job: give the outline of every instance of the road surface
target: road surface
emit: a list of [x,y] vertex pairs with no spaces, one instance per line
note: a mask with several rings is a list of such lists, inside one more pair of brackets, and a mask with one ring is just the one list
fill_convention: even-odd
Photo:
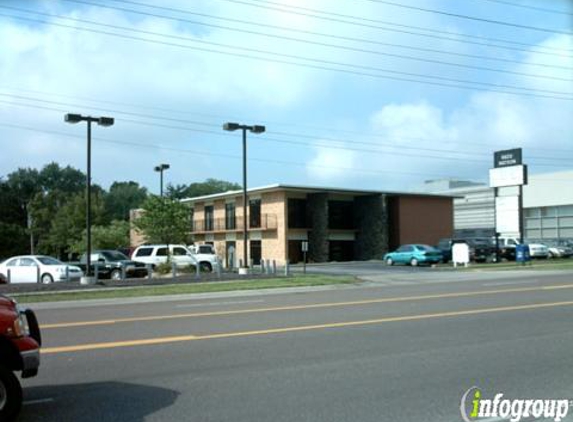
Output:
[[[206,299],[188,298],[178,301],[53,308],[38,306],[45,341],[40,376],[24,381],[26,401],[20,421],[227,421],[231,422],[282,421],[313,422],[366,421],[461,422],[460,401],[465,391],[477,385],[488,398],[499,392],[510,398],[573,398],[573,276],[569,273],[528,273],[513,277],[502,273],[478,274],[444,282],[424,271],[388,284],[372,282],[360,286],[284,294],[248,294]],[[573,408],[566,420],[573,420]]]

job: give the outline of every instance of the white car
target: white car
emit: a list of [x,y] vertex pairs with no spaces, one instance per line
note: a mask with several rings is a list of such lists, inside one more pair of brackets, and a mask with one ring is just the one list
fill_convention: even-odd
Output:
[[168,254],[176,266],[180,268],[199,264],[201,268],[207,271],[212,271],[217,264],[217,255],[211,254],[195,253],[185,245],[142,245],[135,249],[131,257],[132,261],[140,262],[154,266],[167,262]]
[[0,273],[10,280],[10,283],[39,283],[48,284],[53,282],[68,281],[77,281],[83,276],[83,272],[79,267],[66,264],[50,256],[38,255],[27,255],[23,256],[18,256],[10,258],[0,263]]
[[545,259],[549,257],[549,251],[548,247],[542,244],[534,243],[530,243],[529,245],[529,249],[531,258],[540,258]]

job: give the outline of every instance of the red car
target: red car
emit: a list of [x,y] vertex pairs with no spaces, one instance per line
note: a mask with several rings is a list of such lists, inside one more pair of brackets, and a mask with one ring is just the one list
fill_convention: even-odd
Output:
[[22,378],[28,378],[37,375],[40,361],[41,336],[37,319],[32,310],[22,308],[13,300],[0,294],[0,421],[13,421],[19,413],[22,403],[22,390],[16,372],[20,372]]

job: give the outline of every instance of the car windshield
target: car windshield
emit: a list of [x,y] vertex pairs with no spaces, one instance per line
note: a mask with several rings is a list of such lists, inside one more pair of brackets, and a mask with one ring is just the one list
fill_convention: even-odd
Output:
[[104,256],[108,261],[115,261],[130,260],[127,256],[122,253],[118,251],[104,251],[100,252],[100,255]]
[[56,265],[65,265],[65,264],[57,259],[47,256],[38,256],[40,257],[36,257],[36,259],[45,265],[51,265],[49,266]]
[[438,251],[437,249],[431,246],[427,245],[416,245],[416,248],[419,250],[429,252],[434,252]]

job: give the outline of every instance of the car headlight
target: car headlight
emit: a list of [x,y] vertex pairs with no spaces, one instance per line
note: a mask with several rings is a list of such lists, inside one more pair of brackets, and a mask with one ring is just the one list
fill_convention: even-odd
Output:
[[56,267],[56,272],[61,273],[65,273],[66,269],[65,267]]
[[26,317],[24,312],[19,309],[18,312],[18,316],[13,322],[12,326],[7,329],[7,335],[13,337],[19,337],[28,336],[30,332]]

